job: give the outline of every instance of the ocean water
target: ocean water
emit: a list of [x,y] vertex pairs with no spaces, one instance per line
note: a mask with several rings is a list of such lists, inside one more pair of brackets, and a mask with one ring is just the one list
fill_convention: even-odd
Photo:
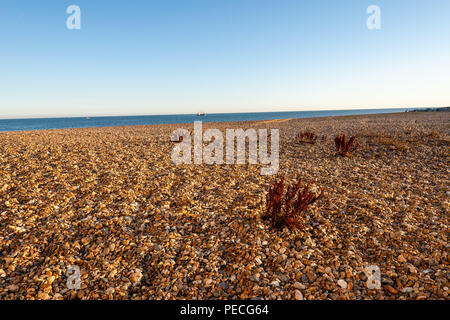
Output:
[[90,117],[44,118],[10,119],[0,119],[0,132],[11,131],[21,131],[51,129],[78,128],[120,126],[187,123],[193,123],[194,121],[213,122],[248,121],[263,120],[305,118],[351,115],[372,114],[386,113],[405,112],[407,108],[398,108],[396,109],[368,109],[346,110],[308,111],[284,112],[241,113],[208,114],[205,116],[197,116],[196,114],[166,115],[128,116],[112,116]]

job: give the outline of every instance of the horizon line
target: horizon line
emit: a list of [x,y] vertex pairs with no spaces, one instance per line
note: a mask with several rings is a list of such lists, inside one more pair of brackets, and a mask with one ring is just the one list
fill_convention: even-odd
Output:
[[[9,116],[0,114],[0,120],[10,120],[33,119],[47,119],[70,118],[100,117],[122,117],[145,116],[165,116],[188,115],[196,115],[196,113],[157,113],[153,114],[82,114],[52,115],[27,115],[19,116],[13,115]],[[208,114],[235,114],[258,113],[278,113],[301,112],[310,112],[333,111],[358,110],[378,110],[401,109],[409,109],[413,110],[422,109],[435,109],[446,108],[450,107],[450,106],[441,106],[437,107],[433,106],[434,107],[393,107],[385,108],[387,107],[377,108],[370,107],[366,108],[348,108],[326,109],[310,110],[312,109],[302,110],[265,111],[257,112],[219,112],[205,113]]]

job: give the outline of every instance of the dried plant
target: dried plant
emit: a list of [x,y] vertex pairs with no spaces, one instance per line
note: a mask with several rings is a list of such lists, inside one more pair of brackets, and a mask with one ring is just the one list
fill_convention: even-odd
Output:
[[315,143],[317,139],[317,135],[314,133],[310,131],[301,131],[297,136],[297,141],[300,143],[306,143],[313,144]]
[[279,182],[275,182],[266,196],[266,212],[264,216],[265,218],[270,219],[271,225],[276,228],[281,228],[285,226],[290,228],[294,227],[301,228],[302,220],[301,213],[309,206],[318,200],[323,196],[323,189],[318,195],[310,191],[310,184],[309,184],[301,190],[301,179],[294,185],[289,187],[285,193],[285,182],[284,177]]
[[346,139],[345,134],[342,134],[335,137],[335,143],[336,149],[338,154],[345,157],[345,156],[349,156],[357,149],[358,145],[356,141],[355,136],[350,137],[347,142]]

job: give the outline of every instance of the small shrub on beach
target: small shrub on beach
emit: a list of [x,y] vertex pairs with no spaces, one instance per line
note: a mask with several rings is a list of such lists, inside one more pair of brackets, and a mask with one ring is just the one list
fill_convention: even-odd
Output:
[[315,143],[317,139],[317,135],[314,133],[310,131],[302,131],[304,132],[300,132],[297,136],[297,141],[300,143],[306,143],[313,144]]
[[342,134],[335,137],[335,146],[338,154],[344,157],[347,156],[351,156],[351,155],[358,147],[355,136],[350,137],[346,142],[346,139],[345,134]]
[[303,188],[301,188],[301,179],[294,185],[287,188],[285,193],[285,182],[284,177],[279,181],[274,183],[266,196],[266,211],[264,217],[265,218],[270,220],[272,227],[277,228],[281,228],[285,226],[292,228],[292,227],[301,228],[302,221],[302,217],[301,213],[309,206],[318,200],[323,196],[323,190],[317,195],[310,190],[310,184]]

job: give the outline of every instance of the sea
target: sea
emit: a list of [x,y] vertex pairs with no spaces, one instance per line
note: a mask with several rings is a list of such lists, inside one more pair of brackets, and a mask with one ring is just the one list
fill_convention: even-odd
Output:
[[0,119],[0,132],[17,131],[41,130],[50,129],[83,128],[94,127],[128,126],[137,125],[171,124],[184,123],[193,123],[194,121],[211,122],[253,121],[260,120],[289,119],[335,116],[392,113],[410,111],[406,108],[396,108],[394,109],[364,109],[342,110],[304,111],[278,112],[238,113],[217,113],[200,116],[196,114],[160,115],[118,116],[69,117],[45,118],[5,119]]

